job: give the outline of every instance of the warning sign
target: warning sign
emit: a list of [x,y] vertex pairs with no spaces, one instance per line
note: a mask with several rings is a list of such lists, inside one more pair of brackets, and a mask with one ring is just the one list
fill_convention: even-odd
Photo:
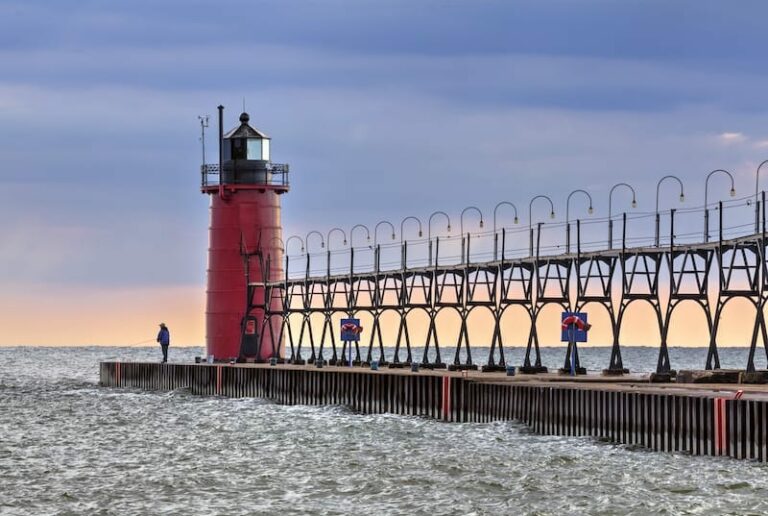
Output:
[[352,342],[356,342],[360,340],[360,333],[362,332],[362,328],[360,325],[360,319],[349,318],[347,319],[341,319],[341,341]]
[[579,312],[563,312],[561,318],[561,342],[587,342],[587,333],[591,326],[587,321],[587,313]]

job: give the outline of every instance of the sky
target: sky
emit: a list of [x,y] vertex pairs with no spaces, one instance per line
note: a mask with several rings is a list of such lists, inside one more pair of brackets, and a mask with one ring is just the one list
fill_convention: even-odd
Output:
[[[605,216],[610,185],[628,181],[637,191],[639,213],[653,212],[656,183],[665,174],[676,174],[685,184],[686,206],[702,206],[706,173],[723,167],[733,174],[738,198],[753,193],[756,167],[768,154],[765,2],[662,1],[340,0],[62,2],[0,1],[0,214],[5,223],[0,227],[0,345],[136,344],[153,338],[159,320],[171,326],[176,344],[203,344],[208,201],[199,191],[201,152],[199,114],[215,117],[217,104],[226,105],[226,130],[235,125],[244,103],[252,124],[272,137],[272,159],[291,165],[291,192],[283,197],[284,235],[306,235],[307,231],[399,220],[410,214],[425,220],[437,209],[456,217],[468,205],[479,206],[488,221],[497,202],[514,201],[527,224],[526,203],[538,193],[551,196],[561,222],[567,194],[578,187],[591,192],[596,217]],[[710,200],[728,199],[728,180],[722,175],[711,178]],[[666,182],[660,200],[665,209],[677,206],[678,191]],[[616,194],[613,211],[627,210],[629,197]],[[208,161],[216,162],[214,138],[208,138]],[[573,199],[572,212],[586,210]],[[684,224],[700,229],[699,218]],[[736,316],[727,323],[738,329]]]

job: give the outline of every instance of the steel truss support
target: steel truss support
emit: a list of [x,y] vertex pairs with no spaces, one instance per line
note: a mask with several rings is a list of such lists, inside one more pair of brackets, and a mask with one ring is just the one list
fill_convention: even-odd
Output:
[[379,352],[379,357],[377,360],[381,366],[388,363],[386,359],[384,348],[384,344],[381,327],[380,318],[382,311],[377,309],[372,312],[373,320],[373,326],[370,333],[370,339],[366,359],[364,363],[369,364],[374,361],[373,354],[374,347],[378,344]]
[[[412,354],[410,337],[407,324],[407,314],[411,310],[407,309],[400,312],[400,321],[392,364],[395,368],[401,365],[410,365],[413,361],[413,356]],[[399,353],[402,346],[403,338],[405,339],[406,351],[406,355],[405,362],[401,362]]]
[[483,371],[505,370],[506,366],[506,360],[504,354],[503,342],[501,330],[501,318],[504,312],[494,307],[491,312],[494,320],[494,326],[488,360],[486,365],[481,367]]
[[[574,264],[577,286],[573,312],[584,312],[587,306],[594,304],[605,308],[610,318],[612,340],[610,361],[606,372],[615,374],[627,372],[623,366],[612,293],[613,279],[618,270],[619,260],[616,254],[604,256],[596,256],[584,258],[578,257]],[[563,368],[568,368],[570,364],[570,353],[567,352]],[[576,367],[580,366],[577,353]]]
[[[501,230],[500,261],[440,265],[440,240],[433,242],[434,263],[427,267],[407,267],[407,244],[402,244],[400,270],[379,271],[379,248],[375,249],[375,264],[373,272],[354,273],[355,252],[351,252],[348,274],[311,277],[308,256],[304,278],[289,279],[287,257],[284,280],[266,283],[249,283],[246,316],[259,320],[259,351],[266,346],[275,357],[284,338],[291,363],[302,363],[309,352],[309,363],[322,359],[330,349],[332,363],[339,360],[335,322],[338,318],[368,313],[372,322],[365,335],[367,348],[361,358],[360,344],[356,344],[356,362],[364,365],[375,360],[397,368],[417,362],[423,367],[445,367],[438,337],[438,315],[443,308],[457,311],[459,321],[454,330],[455,340],[441,329],[441,338],[457,343],[450,369],[475,369],[476,351],[471,340],[475,333],[470,312],[481,307],[489,312],[493,325],[487,362],[482,369],[488,371],[503,369],[509,362],[503,353],[511,341],[526,346],[522,366],[530,372],[543,371],[537,322],[548,305],[553,304],[567,311],[584,311],[591,306],[602,306],[609,316],[612,339],[606,373],[625,373],[620,342],[621,330],[630,306],[639,301],[648,304],[653,312],[651,324],[657,326],[660,338],[656,373],[673,373],[667,342],[674,314],[683,302],[694,302],[704,313],[708,335],[706,369],[720,368],[718,336],[726,306],[737,297],[748,301],[755,309],[747,368],[754,371],[757,346],[761,339],[768,360],[768,326],[764,312],[768,306],[768,254],[764,220],[761,233],[727,241],[721,235],[718,242],[681,246],[675,243],[673,211],[670,221],[670,245],[666,248],[627,248],[625,218],[621,249],[581,253],[580,223],[577,221],[576,253],[542,257],[540,253],[541,226],[537,227],[534,256],[510,261],[505,255],[506,232]],[[512,333],[502,325],[506,309],[521,307],[530,323],[526,342],[524,332]],[[415,310],[423,310],[427,320],[425,340],[414,341],[414,327],[408,316]],[[385,342],[382,316],[388,310],[397,315],[397,331],[394,343]],[[266,260],[257,252],[247,255],[246,267],[259,266],[265,275]],[[570,365],[571,347],[565,351],[564,365]],[[420,356],[414,356],[414,348],[424,348]],[[300,321],[300,330],[291,324]]]
[[718,245],[717,254],[719,265],[719,279],[720,285],[711,338],[710,351],[707,357],[707,369],[719,367],[719,358],[717,354],[717,335],[725,307],[734,299],[745,299],[754,307],[756,316],[754,321],[746,367],[747,371],[755,371],[754,360],[758,339],[761,338],[768,355],[768,340],[764,312],[766,304],[766,281],[768,281],[765,242],[762,236],[759,242],[748,242],[732,245]]

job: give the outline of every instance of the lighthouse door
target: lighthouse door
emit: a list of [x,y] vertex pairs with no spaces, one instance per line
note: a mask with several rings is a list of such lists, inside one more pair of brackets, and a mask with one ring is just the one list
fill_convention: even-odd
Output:
[[244,317],[242,323],[242,331],[240,347],[240,358],[251,358],[258,357],[259,353],[259,344],[257,322],[256,317],[248,315],[249,316]]

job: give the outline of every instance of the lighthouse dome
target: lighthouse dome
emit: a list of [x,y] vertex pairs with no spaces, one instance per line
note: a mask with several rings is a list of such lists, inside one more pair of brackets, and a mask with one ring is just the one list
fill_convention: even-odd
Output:
[[269,140],[271,138],[261,131],[249,125],[250,117],[248,113],[244,112],[239,117],[241,124],[228,132],[224,135],[224,139],[234,139],[238,138],[257,139]]

